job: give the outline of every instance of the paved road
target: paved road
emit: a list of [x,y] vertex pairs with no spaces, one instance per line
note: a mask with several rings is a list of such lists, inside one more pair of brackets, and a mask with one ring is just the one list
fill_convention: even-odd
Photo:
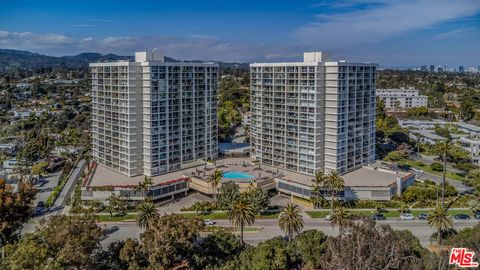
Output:
[[[419,238],[420,242],[424,247],[430,244],[429,238],[434,231],[427,223],[426,221],[420,220],[407,221],[395,220],[389,220],[385,221],[379,221],[378,224],[388,224],[395,229],[402,230],[410,230],[415,236]],[[278,226],[278,223],[276,219],[261,219],[256,221],[253,226],[261,228],[261,232],[246,232],[244,237],[246,242],[253,245],[270,238],[283,235]],[[133,222],[119,222],[117,223],[105,223],[101,226],[105,226],[108,228],[113,228],[115,231],[106,237],[101,244],[105,247],[114,241],[123,240],[127,238],[138,238],[142,230]],[[339,230],[335,229],[333,230],[330,223],[324,219],[313,219],[305,219],[305,229],[317,229],[322,231],[328,235],[337,235]],[[478,224],[478,220],[470,219],[472,220],[454,220],[454,228],[458,230],[464,228],[471,227]],[[217,226],[231,226],[230,222],[227,220],[217,220]]]
[[60,178],[59,180],[61,173],[61,169],[60,171],[54,172],[44,176],[44,180],[41,185],[37,184],[35,186],[36,190],[37,188],[37,193],[35,199],[35,205],[40,201],[41,201],[45,202],[49,196],[54,187],[58,185]]
[[[424,172],[425,173],[416,173],[416,178],[419,179],[428,179],[436,183],[437,184],[441,184],[442,182],[442,178],[443,177],[432,174]],[[453,180],[451,180],[447,178],[446,181],[447,182],[456,188],[456,189],[461,192],[471,188],[463,184],[459,181]]]

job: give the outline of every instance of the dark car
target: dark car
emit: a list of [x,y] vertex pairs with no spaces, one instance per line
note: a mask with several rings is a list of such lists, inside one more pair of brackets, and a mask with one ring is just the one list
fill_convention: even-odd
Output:
[[37,207],[42,208],[46,207],[45,206],[45,205],[44,201],[40,201],[37,203]]
[[458,215],[454,215],[454,219],[460,220],[460,219],[464,220],[466,219],[470,219],[470,216],[466,214],[456,214]]
[[372,220],[386,220],[386,218],[383,214],[379,213],[375,213],[377,214],[373,214],[371,217]]
[[421,213],[418,215],[418,219],[422,220],[426,220],[428,218],[429,214],[427,213]]

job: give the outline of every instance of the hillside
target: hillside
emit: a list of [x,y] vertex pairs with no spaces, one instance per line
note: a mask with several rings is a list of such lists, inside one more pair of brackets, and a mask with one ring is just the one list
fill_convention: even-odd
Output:
[[[92,52],[78,54],[73,56],[65,56],[57,57],[44,55],[27,51],[7,49],[0,49],[0,72],[17,68],[23,69],[34,70],[40,68],[88,68],[88,63],[95,62],[99,62],[117,60],[122,60],[133,59],[133,56],[121,56],[113,54],[108,54],[104,55],[97,53],[90,53]],[[248,69],[248,63],[226,63],[215,61],[223,68],[229,68]],[[177,60],[167,57],[168,61],[177,61]],[[202,60],[190,61],[193,62],[198,62]]]
[[57,57],[44,55],[27,51],[14,50],[8,49],[0,49],[0,70],[8,70],[14,68],[30,69],[45,68],[87,68],[89,62],[93,62],[111,60],[129,59],[129,56],[120,56],[113,54],[104,55],[97,53],[83,53],[73,56],[67,56]]

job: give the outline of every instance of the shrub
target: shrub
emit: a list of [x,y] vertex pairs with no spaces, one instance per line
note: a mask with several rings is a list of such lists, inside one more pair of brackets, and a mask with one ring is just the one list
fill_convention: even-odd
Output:
[[419,161],[415,161],[415,163],[416,165],[421,167],[425,166],[425,163],[423,161],[417,160]]
[[443,171],[443,166],[442,164],[437,162],[432,162],[434,163],[430,164],[430,168],[434,171]]

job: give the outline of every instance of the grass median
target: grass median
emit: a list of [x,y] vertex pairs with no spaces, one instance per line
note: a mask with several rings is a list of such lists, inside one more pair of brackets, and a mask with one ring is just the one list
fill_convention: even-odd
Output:
[[[368,217],[377,212],[374,210],[358,210],[352,209],[348,210],[349,214],[354,215],[365,217]],[[325,218],[330,212],[330,210],[319,210],[315,211],[306,211],[307,215],[308,215],[312,218]],[[458,210],[448,210],[449,215],[453,216],[459,214],[466,214],[472,217],[472,211],[467,209],[460,209]],[[396,210],[391,210],[386,212],[382,212],[386,218],[400,218],[400,211]],[[416,217],[422,213],[428,213],[432,210],[411,210],[410,214],[412,214]]]
[[[187,217],[196,217],[204,219],[210,219],[214,220],[216,219],[220,220],[224,220],[228,219],[228,213],[226,212],[213,212],[205,214],[199,213],[198,215],[194,213],[180,213],[178,214]],[[270,213],[265,213],[258,215],[256,215],[255,219],[274,219],[278,218],[279,213],[272,213],[268,212]]]

